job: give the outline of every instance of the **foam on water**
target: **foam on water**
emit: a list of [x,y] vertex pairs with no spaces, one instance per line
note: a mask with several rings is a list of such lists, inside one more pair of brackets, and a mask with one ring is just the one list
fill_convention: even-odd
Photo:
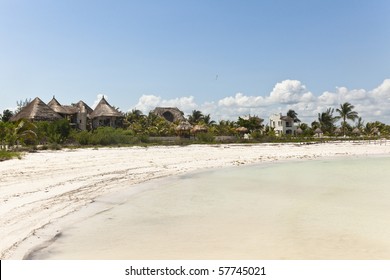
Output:
[[390,172],[390,158],[374,158],[295,162],[222,169],[188,175],[174,179],[149,183],[143,191],[130,195],[124,203],[63,229],[61,236],[48,246],[32,255],[35,259],[390,259]]

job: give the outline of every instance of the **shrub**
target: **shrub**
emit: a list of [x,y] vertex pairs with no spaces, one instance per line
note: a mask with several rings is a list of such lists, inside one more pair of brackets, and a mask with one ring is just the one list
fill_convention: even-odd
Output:
[[215,141],[215,137],[214,134],[213,134],[209,132],[201,132],[203,133],[198,133],[196,136],[196,138],[199,142],[204,143],[213,143]]

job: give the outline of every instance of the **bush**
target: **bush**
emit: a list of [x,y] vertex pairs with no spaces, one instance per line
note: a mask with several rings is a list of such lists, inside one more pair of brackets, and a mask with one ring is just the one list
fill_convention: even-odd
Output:
[[213,143],[215,141],[215,137],[214,134],[213,134],[209,132],[205,132],[201,133],[198,133],[196,136],[196,138],[199,142],[204,143]]
[[100,127],[92,132],[83,131],[76,133],[72,136],[76,142],[77,142],[81,145],[95,145],[93,146],[100,145],[104,146],[111,145],[119,145],[124,144],[122,145],[134,144],[142,142],[147,142],[147,136],[142,135],[139,137],[135,137],[132,131],[120,129],[116,129],[111,127]]

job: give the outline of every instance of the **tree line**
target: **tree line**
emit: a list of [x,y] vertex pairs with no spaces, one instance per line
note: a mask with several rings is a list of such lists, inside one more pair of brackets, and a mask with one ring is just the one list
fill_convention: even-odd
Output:
[[[87,131],[79,131],[72,128],[66,119],[50,122],[33,122],[26,120],[15,122],[10,122],[10,118],[15,114],[9,110],[4,110],[0,117],[0,149],[3,150],[26,146],[40,146],[50,148],[57,148],[61,145],[111,145],[149,143],[153,137],[173,137],[181,134],[177,129],[179,123],[168,122],[163,118],[152,113],[144,114],[139,110],[135,109],[124,114],[124,119],[122,128],[101,127],[95,130]],[[208,142],[214,142],[216,137],[225,136],[230,136],[229,141],[242,141],[244,134],[254,141],[274,141],[282,139],[290,140],[294,138],[311,138],[320,132],[325,136],[356,136],[364,135],[368,137],[383,136],[388,136],[390,132],[390,127],[378,121],[365,123],[355,110],[353,105],[347,102],[336,108],[327,108],[324,112],[318,113],[317,119],[309,125],[300,121],[297,112],[289,109],[286,113],[294,122],[297,129],[295,135],[277,138],[274,129],[268,124],[264,124],[264,120],[258,116],[239,117],[236,121],[226,120],[214,121],[209,114],[204,114],[198,110],[194,110],[186,117],[190,125],[201,127],[200,131],[188,131],[188,135],[193,141]],[[28,100],[18,102],[18,111],[28,104]],[[336,125],[340,122],[340,126]]]

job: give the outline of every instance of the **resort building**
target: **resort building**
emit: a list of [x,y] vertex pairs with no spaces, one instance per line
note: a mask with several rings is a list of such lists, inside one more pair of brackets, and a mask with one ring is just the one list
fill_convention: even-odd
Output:
[[26,119],[32,121],[53,121],[58,120],[63,118],[63,117],[51,109],[48,105],[43,102],[40,98],[37,97],[33,100],[26,106],[20,111],[12,117],[11,117],[10,121],[14,122],[18,121],[22,119]]
[[295,126],[294,121],[291,117],[287,116],[283,116],[282,114],[273,114],[270,118],[269,126],[274,129],[275,133],[279,136],[286,135],[295,135],[296,129],[297,131],[297,126]]
[[98,127],[103,126],[108,126],[116,128],[117,127],[121,127],[123,123],[124,115],[117,110],[113,107],[106,101],[104,97],[103,97],[90,115],[90,118],[92,122],[92,128],[95,129]]
[[118,127],[122,126],[124,115],[111,106],[103,97],[100,101],[95,110],[91,109],[85,102],[81,101],[71,105],[61,105],[59,101],[53,96],[52,100],[47,104],[37,97],[9,120],[11,121],[17,121],[22,119],[26,119],[32,121],[53,121],[61,119],[67,119],[72,127],[82,130],[95,129],[100,126],[105,126]]
[[157,107],[150,113],[152,113],[161,117],[170,122],[177,122],[186,121],[185,116],[184,118],[184,113],[181,111],[176,107]]

